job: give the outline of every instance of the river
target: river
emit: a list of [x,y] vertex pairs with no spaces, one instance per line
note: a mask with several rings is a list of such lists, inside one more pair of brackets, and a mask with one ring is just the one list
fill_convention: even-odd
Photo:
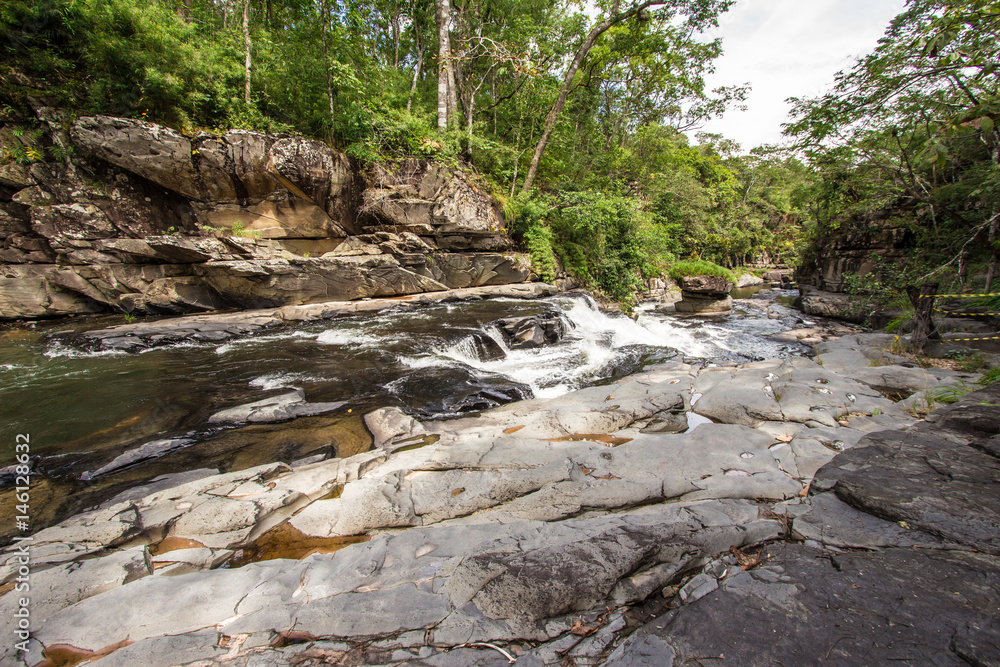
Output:
[[[420,419],[454,417],[522,398],[552,397],[638,371],[651,364],[673,359],[702,363],[742,362],[810,353],[806,346],[777,342],[767,336],[802,325],[801,312],[770,320],[765,307],[768,301],[788,299],[790,292],[766,289],[751,300],[737,299],[733,316],[715,319],[682,319],[642,306],[634,319],[600,311],[589,296],[578,294],[535,300],[497,299],[448,303],[315,322],[218,343],[178,344],[136,354],[117,351],[85,352],[72,344],[73,333],[122,321],[120,315],[11,325],[0,331],[0,418],[9,437],[0,466],[13,464],[13,434],[30,433],[35,472],[33,495],[36,528],[163,474],[201,469],[234,470],[278,460],[290,462],[307,457],[349,456],[372,446],[361,417],[369,410],[392,404]],[[309,402],[345,401],[344,408],[329,414],[276,424],[237,427],[208,424],[211,414],[291,388],[301,389]],[[528,350],[509,350],[494,322],[499,318],[535,315],[554,312],[565,322],[566,336],[556,344]],[[185,437],[190,443],[165,455],[110,474],[91,478],[93,472],[118,455],[154,439]],[[503,354],[481,359],[475,337],[492,338]],[[4,502],[14,492],[7,478],[0,497]],[[13,503],[3,502],[5,514]]]

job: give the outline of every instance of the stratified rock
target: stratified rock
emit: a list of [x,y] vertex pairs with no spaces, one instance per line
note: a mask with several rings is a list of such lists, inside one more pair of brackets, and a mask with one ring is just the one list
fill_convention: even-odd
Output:
[[504,225],[502,215],[483,184],[476,181],[472,174],[420,160],[407,160],[395,167],[377,164],[367,176],[369,189],[364,192],[363,219],[367,227],[399,232],[410,232],[422,237],[433,237],[438,247],[451,250],[509,250],[510,242],[502,232]]
[[[546,639],[570,630],[573,614],[600,604],[619,605],[645,597],[713,553],[775,537],[780,527],[776,521],[758,518],[756,507],[744,501],[650,507],[632,513],[554,523],[482,524],[437,527],[387,535],[342,550],[333,558],[311,558],[301,562],[269,561],[233,570],[214,570],[174,577],[152,577],[115,589],[33,622],[34,635],[45,645],[63,644],[87,651],[99,651],[127,640],[137,643],[211,627],[229,636],[246,635],[262,638],[293,630],[303,637],[353,639],[412,631],[428,632],[426,643],[443,646],[504,638]],[[566,577],[567,567],[580,576]]]
[[716,276],[687,276],[677,279],[682,293],[682,299],[674,304],[676,313],[680,315],[723,315],[731,313],[733,303],[729,294],[734,287],[733,283],[725,278]]
[[1000,461],[964,442],[957,443],[925,431],[903,432],[886,431],[868,435],[854,448],[840,455],[817,472],[813,487],[819,491],[832,489],[840,499],[853,507],[888,520],[900,522],[946,540],[996,555],[1000,554],[1000,495],[993,491],[1000,476]]
[[682,292],[694,295],[704,295],[705,297],[720,298],[729,294],[734,287],[734,284],[726,278],[717,276],[687,276],[677,279]]
[[682,299],[674,304],[675,308],[675,312],[679,315],[693,315],[710,316],[727,315],[732,313],[733,301],[731,297],[727,296],[721,299],[701,298],[689,296],[685,294]]

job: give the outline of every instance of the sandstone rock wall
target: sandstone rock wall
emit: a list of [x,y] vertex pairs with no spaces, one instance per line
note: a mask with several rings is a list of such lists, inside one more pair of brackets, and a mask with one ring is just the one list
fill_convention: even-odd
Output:
[[847,221],[837,230],[827,236],[814,258],[796,271],[797,282],[808,284],[826,292],[844,292],[847,288],[846,275],[866,275],[875,268],[877,260],[891,263],[903,259],[912,248],[914,243],[912,232],[897,218],[887,217],[867,217]]
[[[105,311],[176,313],[232,307],[269,307],[522,282],[530,277],[530,264],[514,252],[495,202],[471,173],[414,159],[393,167],[377,166],[364,171],[355,161],[321,143],[300,137],[234,130],[221,135],[205,133],[189,136],[144,121],[99,116],[70,119],[51,109],[38,111],[48,137],[31,137],[43,157],[47,143],[74,147],[70,156],[56,158],[57,151],[48,151],[49,162],[0,165],[0,319],[44,317]],[[24,132],[0,126],[0,144],[28,141]]]

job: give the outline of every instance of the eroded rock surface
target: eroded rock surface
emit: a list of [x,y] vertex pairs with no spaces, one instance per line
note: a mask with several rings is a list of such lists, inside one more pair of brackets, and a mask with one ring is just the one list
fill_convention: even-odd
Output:
[[[879,366],[879,378],[851,379],[850,355],[871,359],[879,352],[880,337],[852,336],[825,343],[818,360],[794,359],[719,369],[672,363],[557,398],[515,402],[459,420],[420,421],[394,407],[373,411],[364,417],[377,448],[348,458],[273,464],[219,475],[210,471],[164,480],[33,535],[33,574],[48,587],[33,623],[34,640],[25,664],[39,665],[46,648],[60,647],[103,664],[352,664],[507,665],[503,651],[526,664],[608,664],[667,665],[724,654],[740,664],[816,664],[834,658],[846,664],[889,661],[990,664],[998,658],[995,613],[999,592],[996,438],[1000,432],[998,389],[982,390],[922,421],[888,395],[952,378],[928,375],[923,385],[902,365]],[[242,418],[304,404],[295,392],[269,404],[236,408]],[[0,585],[17,577],[17,552],[0,551]],[[713,417],[684,433],[670,426],[694,414]],[[10,591],[0,605],[15,604]]]
[[468,171],[414,160],[390,169],[381,166],[366,174],[358,163],[320,142],[297,137],[233,130],[219,136],[203,132],[190,136],[141,120],[95,116],[48,124],[53,135],[78,149],[70,162],[39,163],[22,170],[6,170],[0,177],[14,192],[0,197],[0,319],[31,318],[108,311],[167,314],[234,308],[260,308],[399,295],[524,282],[531,276],[528,259],[513,252],[500,211],[482,183]]

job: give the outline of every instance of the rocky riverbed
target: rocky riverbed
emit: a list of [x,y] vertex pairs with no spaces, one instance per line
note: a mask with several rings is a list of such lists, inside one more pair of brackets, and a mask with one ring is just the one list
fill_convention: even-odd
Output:
[[[393,405],[363,414],[375,448],[352,456],[269,463],[231,472],[200,470],[165,475],[32,535],[31,637],[25,654],[5,640],[3,664],[220,665],[420,664],[425,665],[679,665],[708,660],[743,665],[908,662],[934,664],[993,664],[1000,659],[999,461],[1000,391],[986,388],[927,414],[944,387],[969,387],[976,377],[952,371],[920,368],[890,353],[891,336],[853,334],[815,344],[815,356],[712,365],[668,361],[600,386],[508,404],[453,420],[416,419]],[[9,546],[0,557],[4,637],[16,637],[18,550]],[[283,409],[303,403],[288,396]]]

